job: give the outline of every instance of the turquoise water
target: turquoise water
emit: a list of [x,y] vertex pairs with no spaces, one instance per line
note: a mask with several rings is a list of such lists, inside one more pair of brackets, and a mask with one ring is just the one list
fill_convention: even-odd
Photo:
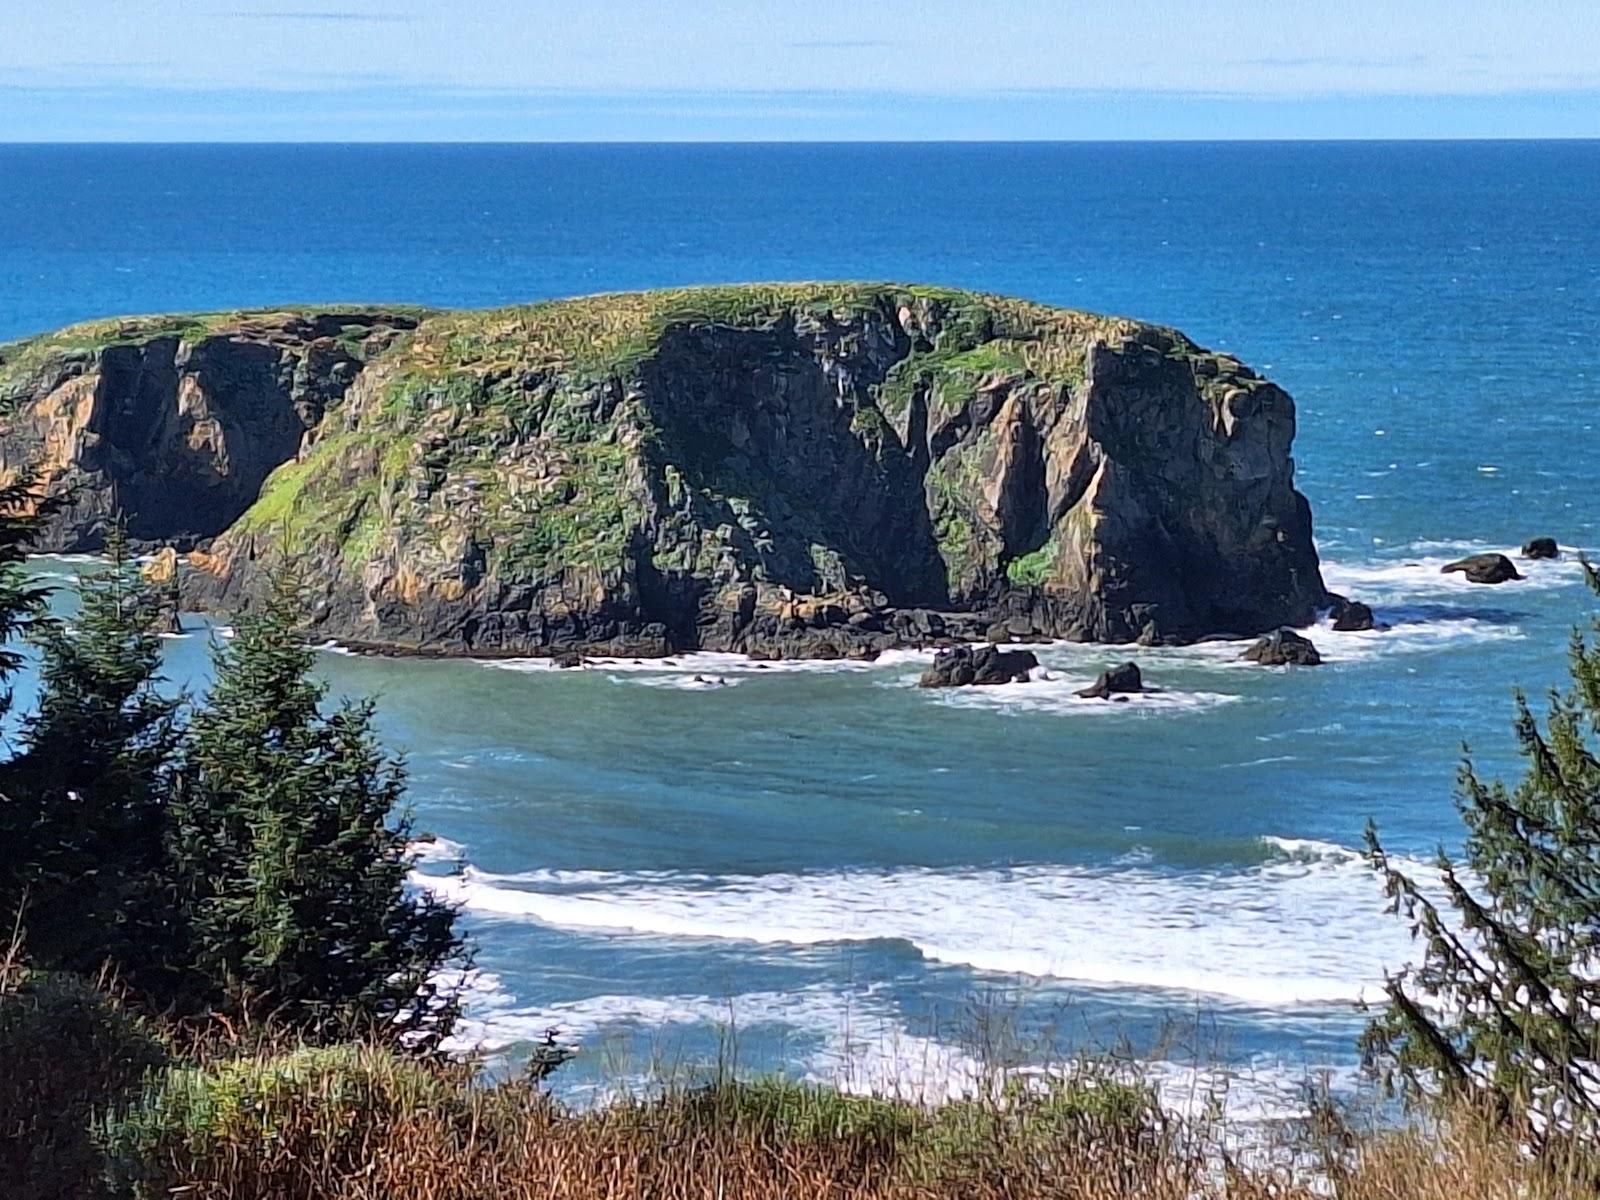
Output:
[[[419,823],[442,836],[431,884],[461,899],[480,948],[469,1037],[506,1047],[555,1027],[585,1047],[565,1083],[572,1091],[718,1055],[856,1084],[943,1091],[996,1058],[1033,1063],[1126,1038],[1185,1097],[1195,1056],[1228,1067],[1234,1103],[1248,1111],[1285,1111],[1308,1075],[1353,1079],[1359,1000],[1412,950],[1353,851],[1370,816],[1412,857],[1457,838],[1449,788],[1463,739],[1488,767],[1508,770],[1510,688],[1539,691],[1560,680],[1566,629],[1589,609],[1575,562],[1531,565],[1526,582],[1486,589],[1437,573],[1450,557],[1550,533],[1571,550],[1597,545],[1595,416],[1600,390],[1600,144],[0,149],[0,337],[111,313],[319,299],[486,304],[612,288],[760,278],[887,277],[974,286],[1171,323],[1268,371],[1299,401],[1298,467],[1331,587],[1374,604],[1387,632],[1313,635],[1329,665],[1291,673],[1248,668],[1217,647],[1133,653],[1164,694],[1123,707],[1077,702],[1069,693],[1124,651],[1055,646],[1040,653],[1056,681],[957,695],[918,692],[916,660],[761,670],[725,659],[554,672],[533,665],[321,659],[338,691],[377,693],[386,735],[409,755]],[[169,675],[200,685],[207,633],[170,643]]]

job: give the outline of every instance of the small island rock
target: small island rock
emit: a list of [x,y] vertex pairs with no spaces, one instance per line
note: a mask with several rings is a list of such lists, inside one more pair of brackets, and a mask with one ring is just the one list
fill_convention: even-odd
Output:
[[1552,560],[1560,557],[1559,547],[1556,539],[1549,537],[1539,537],[1527,541],[1520,550],[1523,558],[1533,560]]
[[1344,632],[1372,630],[1375,626],[1375,619],[1372,609],[1364,603],[1350,600],[1336,594],[1330,594],[1331,606],[1332,627],[1335,631]]
[[1486,553],[1467,556],[1441,568],[1441,573],[1461,572],[1471,582],[1481,584],[1497,584],[1523,578],[1509,558],[1500,553]]
[[1308,501],[1294,486],[1295,401],[1230,354],[1210,351],[1171,328],[947,288],[800,282],[594,296],[487,313],[357,306],[95,322],[0,350],[0,475],[27,466],[59,506],[41,514],[34,549],[65,554],[100,550],[111,513],[123,512],[134,549],[190,555],[180,583],[188,610],[246,612],[287,572],[307,585],[309,639],[425,656],[647,658],[707,651],[843,658],[983,636],[1127,645],[1153,623],[1162,644],[1309,624],[1325,600]]
[[1320,665],[1322,661],[1320,654],[1310,640],[1287,629],[1281,629],[1261,639],[1242,655],[1242,659],[1266,666],[1283,666],[1287,665],[1308,666]]
[[1136,663],[1129,662],[1103,671],[1093,685],[1076,693],[1081,698],[1110,700],[1116,697],[1145,691],[1140,670]]
[[992,645],[973,647],[961,645],[937,653],[932,666],[921,677],[919,686],[926,688],[998,685],[1015,682],[1027,682],[1031,671],[1039,665],[1036,656],[1029,650],[1001,650]]

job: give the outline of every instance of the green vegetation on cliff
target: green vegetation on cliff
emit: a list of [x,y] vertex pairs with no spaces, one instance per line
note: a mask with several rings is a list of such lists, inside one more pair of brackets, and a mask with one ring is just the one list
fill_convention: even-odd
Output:
[[[309,581],[322,631],[340,640],[449,652],[539,653],[559,644],[618,654],[795,646],[793,634],[854,622],[846,640],[859,653],[882,651],[907,634],[894,613],[931,609],[974,613],[1022,587],[1058,593],[1038,606],[1054,635],[1121,641],[1142,594],[1169,597],[1167,620],[1182,635],[1306,622],[1320,597],[1308,527],[1292,486],[1293,402],[1230,358],[1208,354],[1171,329],[991,295],[903,284],[803,283],[738,285],[594,296],[482,311],[315,309],[104,321],[0,349],[0,393],[21,397],[16,419],[0,424],[0,480],[36,468],[50,495],[79,497],[47,532],[48,549],[94,551],[120,508],[138,545],[208,546],[182,584],[191,605],[229,611],[247,608],[281,567]],[[1078,511],[1097,464],[1109,457],[1127,469],[1115,476],[1154,529],[1138,534]],[[1136,543],[1113,603],[1086,558],[1102,527]],[[1242,562],[1237,551],[1267,525],[1292,532],[1280,552]],[[1158,559],[1202,563],[1175,590]],[[1257,581],[1241,614],[1236,578]],[[1072,551],[1054,544],[1071,528]]]
[[[726,286],[595,296],[493,310],[431,314],[401,348],[380,360],[369,389],[302,457],[275,472],[240,528],[269,536],[291,554],[321,548],[356,567],[389,541],[404,542],[443,568],[482,556],[472,571],[515,582],[575,569],[606,580],[626,571],[629,536],[650,522],[656,500],[646,480],[658,422],[639,396],[641,372],[671,336],[705,331],[812,331],[843,359],[866,354],[870,337],[898,337],[881,383],[866,380],[845,420],[850,433],[875,446],[893,439],[917,386],[937,387],[941,411],[959,408],[984,384],[1013,378],[1069,388],[1081,381],[1087,342],[1155,336],[1163,346],[1190,345],[1180,335],[1127,321],[950,289],[849,283]],[[973,543],[974,517],[953,500],[936,518],[957,586],[995,555]],[[723,463],[709,499],[719,504],[748,494],[735,463]]]

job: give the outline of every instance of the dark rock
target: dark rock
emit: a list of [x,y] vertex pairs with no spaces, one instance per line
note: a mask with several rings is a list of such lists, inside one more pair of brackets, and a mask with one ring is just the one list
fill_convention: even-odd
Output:
[[565,651],[554,655],[551,659],[553,665],[558,669],[572,669],[582,667],[584,663],[583,655],[575,651]]
[[933,665],[921,676],[920,686],[926,688],[998,685],[1028,681],[1030,671],[1038,667],[1038,660],[1030,650],[1008,651],[992,646],[970,646],[960,645],[936,654]]
[[1497,553],[1488,553],[1468,556],[1441,568],[1441,573],[1461,572],[1471,582],[1481,584],[1497,584],[1523,578],[1507,556]]
[[1093,699],[1111,699],[1115,696],[1133,693],[1140,693],[1145,690],[1137,663],[1129,662],[1103,671],[1094,684],[1078,692],[1078,697]]
[[1280,629],[1258,641],[1240,657],[1244,660],[1267,666],[1283,666],[1287,665],[1310,666],[1321,665],[1322,659],[1311,641],[1288,629]]
[[1539,537],[1530,540],[1524,544],[1521,550],[1522,557],[1532,560],[1548,560],[1560,558],[1560,551],[1557,541],[1551,537]]
[[985,637],[988,642],[998,645],[1005,644],[1013,641],[1013,635],[1008,625],[1004,623],[998,623],[989,626],[985,633]]
[[1375,626],[1375,619],[1372,609],[1364,603],[1350,600],[1336,594],[1330,594],[1333,630],[1343,632],[1372,630]]

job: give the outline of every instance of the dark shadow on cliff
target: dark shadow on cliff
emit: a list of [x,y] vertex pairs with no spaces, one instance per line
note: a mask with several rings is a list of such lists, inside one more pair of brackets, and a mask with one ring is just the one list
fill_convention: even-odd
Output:
[[[693,527],[728,529],[727,546],[745,580],[758,569],[764,580],[808,594],[859,582],[881,593],[895,606],[936,605],[946,602],[946,577],[928,511],[920,472],[865,395],[868,386],[882,381],[882,367],[864,359],[840,363],[831,377],[817,359],[814,345],[784,329],[672,328],[662,335],[658,352],[640,370],[643,393],[657,432],[653,470],[677,469],[686,490],[679,509]],[[818,554],[836,554],[844,579],[831,579]]]

